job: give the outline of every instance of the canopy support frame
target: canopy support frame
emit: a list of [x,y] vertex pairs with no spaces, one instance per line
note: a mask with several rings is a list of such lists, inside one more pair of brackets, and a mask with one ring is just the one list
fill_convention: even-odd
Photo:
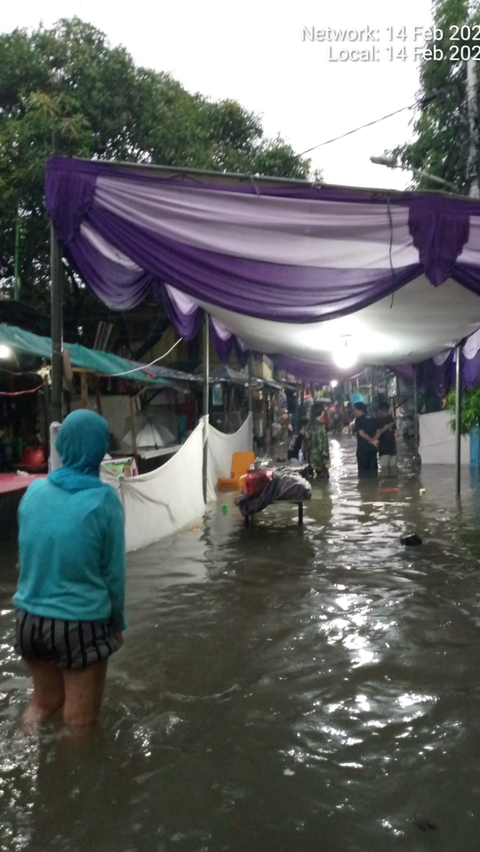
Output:
[[463,347],[461,342],[456,348],[456,385],[455,408],[455,419],[456,423],[455,440],[455,491],[458,498],[461,493],[461,441],[462,437],[461,432],[461,414],[462,392],[462,369],[461,360]]
[[413,392],[414,390],[414,437],[415,459],[418,464],[419,458],[419,423],[418,416],[419,418],[418,403],[418,369],[416,363],[413,367],[414,385]]
[[204,356],[203,407],[204,426],[203,435],[203,490],[205,503],[207,502],[208,484],[208,442],[209,420],[209,393],[210,353],[210,334],[209,323],[210,319],[209,314],[205,311],[204,322]]
[[51,422],[62,422],[63,372],[63,282],[62,251],[54,231],[53,225],[51,225],[50,233],[51,241],[51,331],[52,350],[51,359],[52,376],[51,399]]

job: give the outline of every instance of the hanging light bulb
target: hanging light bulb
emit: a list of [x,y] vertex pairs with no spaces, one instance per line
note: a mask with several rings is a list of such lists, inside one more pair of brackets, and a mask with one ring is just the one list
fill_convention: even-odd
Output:
[[3,344],[0,344],[0,359],[8,359],[12,357],[13,353],[12,349],[8,346]]
[[346,336],[341,338],[338,345],[333,353],[333,358],[336,366],[342,369],[349,369],[357,363],[358,358],[357,353],[352,345],[350,336]]
[[336,380],[332,380],[330,384],[331,388],[334,389],[338,386],[338,381]]

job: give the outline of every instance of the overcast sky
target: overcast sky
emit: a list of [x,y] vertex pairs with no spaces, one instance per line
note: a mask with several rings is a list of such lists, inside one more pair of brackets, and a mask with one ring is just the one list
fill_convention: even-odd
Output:
[[[124,44],[138,64],[169,72],[188,89],[216,99],[233,98],[261,115],[267,135],[282,134],[299,153],[315,145],[414,102],[419,85],[418,64],[413,53],[423,45],[422,33],[414,28],[428,27],[431,21],[430,0],[404,0],[403,4],[384,0],[295,0],[242,0],[241,4],[226,0],[167,0],[141,4],[91,0],[21,0],[2,4],[1,26],[4,32],[19,27],[36,27],[41,20],[47,27],[62,17],[78,16],[106,32],[112,44]],[[369,158],[410,138],[411,112],[406,112],[337,142],[319,148],[310,155],[314,166],[322,169],[326,182],[355,185],[404,188],[410,175],[370,164]],[[362,41],[351,31],[349,41],[318,41],[302,40],[303,29],[369,30],[377,41]],[[376,48],[376,55],[355,63],[354,56],[340,63],[339,50],[359,51]],[[397,38],[390,41],[390,27]]]

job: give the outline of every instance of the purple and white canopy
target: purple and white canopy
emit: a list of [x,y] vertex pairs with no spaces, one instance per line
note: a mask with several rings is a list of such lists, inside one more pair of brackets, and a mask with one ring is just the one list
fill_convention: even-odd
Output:
[[48,163],[46,181],[47,208],[63,250],[97,296],[111,308],[130,309],[152,294],[165,302],[171,320],[185,339],[195,335],[204,309],[210,313],[216,346],[224,355],[234,344],[260,352],[287,356],[321,367],[332,377],[332,353],[342,340],[349,339],[363,364],[419,363],[448,349],[480,328],[480,201],[427,193],[378,191],[258,181],[230,184],[227,178],[188,177],[101,162],[53,158]]

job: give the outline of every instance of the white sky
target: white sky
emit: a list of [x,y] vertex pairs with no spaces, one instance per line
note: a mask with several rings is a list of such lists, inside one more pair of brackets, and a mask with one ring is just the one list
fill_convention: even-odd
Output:
[[[188,89],[216,99],[233,98],[261,115],[267,135],[282,134],[299,152],[413,102],[418,88],[418,65],[412,53],[424,43],[420,35],[415,42],[413,28],[431,25],[430,0],[404,0],[403,4],[386,0],[268,0],[166,0],[139,4],[98,0],[19,0],[2,4],[1,26],[4,33],[18,27],[36,27],[41,20],[47,27],[62,17],[78,16],[103,30],[113,44],[123,43],[138,64],[169,72]],[[326,182],[355,185],[403,188],[408,184],[409,174],[370,164],[369,155],[377,155],[409,138],[411,112],[407,112],[313,152],[312,165],[322,169]],[[302,27],[380,30],[378,43],[302,41]],[[377,46],[379,61],[329,62],[329,51],[368,49]],[[394,53],[405,47],[406,60],[390,60],[388,28],[406,28],[407,39],[394,41]]]

